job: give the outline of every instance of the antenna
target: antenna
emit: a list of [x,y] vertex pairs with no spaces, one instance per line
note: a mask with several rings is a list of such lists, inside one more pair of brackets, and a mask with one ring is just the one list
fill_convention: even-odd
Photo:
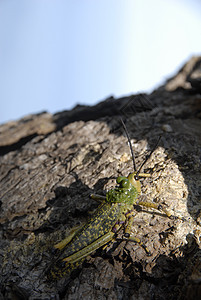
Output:
[[161,136],[159,136],[159,138],[155,145],[154,146],[150,153],[145,159],[143,163],[141,165],[136,174],[136,176],[138,176],[142,168],[151,156],[152,154],[155,150],[157,146],[158,145],[161,138]]
[[135,161],[135,157],[132,146],[130,138],[128,132],[127,128],[121,116],[120,117],[121,121],[123,125],[125,131],[129,144],[132,157],[133,164],[134,170],[136,173],[135,177],[138,178],[138,176],[142,168],[149,159],[159,143],[161,138],[161,135],[159,138],[151,151],[139,168],[137,172],[137,170]]
[[121,116],[120,117],[121,121],[123,125],[125,131],[129,144],[132,157],[133,165],[135,173],[137,170],[135,161],[135,157],[132,146],[131,141],[129,136],[128,131],[124,122]]

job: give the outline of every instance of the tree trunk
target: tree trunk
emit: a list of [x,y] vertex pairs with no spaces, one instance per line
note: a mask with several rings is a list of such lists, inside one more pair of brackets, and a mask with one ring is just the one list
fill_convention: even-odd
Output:
[[[201,76],[200,71],[201,57],[193,57],[172,79],[149,95],[138,95],[116,99],[112,97],[92,107],[78,106],[71,111],[66,111],[53,115],[46,113],[28,116],[18,121],[0,125],[1,182],[0,247],[1,268],[0,273],[1,288],[0,299],[183,299],[201,299],[201,252],[200,248],[201,222],[201,204],[200,200],[201,188]],[[158,140],[162,136],[152,155],[142,169],[152,176],[141,180],[143,200],[160,204],[180,219],[170,219],[161,212],[136,207],[136,214],[131,232],[142,241],[151,252],[151,256],[147,255],[143,248],[131,241],[110,244],[104,249],[100,249],[86,258],[83,264],[69,276],[56,281],[49,281],[46,275],[56,256],[51,251],[52,246],[63,239],[74,226],[84,223],[98,204],[88,197],[92,193],[103,194],[115,186],[115,179],[120,175],[126,176],[134,171],[127,139],[118,116],[124,119],[133,145],[137,166],[141,165]]]

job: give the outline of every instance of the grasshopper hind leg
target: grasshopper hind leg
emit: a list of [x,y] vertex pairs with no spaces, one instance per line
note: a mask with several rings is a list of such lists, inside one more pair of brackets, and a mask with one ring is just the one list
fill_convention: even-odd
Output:
[[77,233],[79,232],[83,225],[78,225],[80,226],[76,226],[72,228],[68,234],[68,236],[64,239],[58,243],[53,246],[53,252],[57,252],[59,250],[61,251],[69,242],[70,244],[70,242]]
[[108,233],[102,236],[101,237],[90,244],[69,256],[57,260],[50,269],[48,273],[48,278],[54,280],[62,277],[66,275],[71,273],[74,269],[78,268],[87,256],[96,250],[112,240],[115,234],[112,232],[108,232]]
[[[68,234],[68,236],[60,242],[54,245],[53,249],[57,251],[58,250],[56,249],[61,250],[66,247],[66,246],[80,230],[83,226],[84,225],[78,225],[80,226],[76,226],[72,228]],[[91,194],[91,198],[99,202],[101,202],[105,201],[106,197],[104,196],[99,195],[95,194]]]

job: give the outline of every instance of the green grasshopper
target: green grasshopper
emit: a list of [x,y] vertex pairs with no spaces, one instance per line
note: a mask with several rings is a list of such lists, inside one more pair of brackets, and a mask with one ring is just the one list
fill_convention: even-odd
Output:
[[91,195],[92,199],[97,200],[102,202],[85,225],[76,228],[72,230],[69,236],[54,246],[54,248],[61,253],[58,258],[53,264],[48,272],[48,277],[52,279],[57,279],[63,276],[79,266],[87,256],[101,247],[114,240],[115,240],[117,233],[124,226],[124,238],[135,242],[141,245],[149,255],[150,254],[148,249],[144,245],[139,238],[130,235],[133,219],[134,204],[140,205],[146,207],[152,208],[163,211],[169,218],[177,218],[179,217],[174,217],[165,209],[160,205],[150,202],[138,201],[138,198],[141,193],[141,185],[139,179],[143,177],[150,177],[150,174],[140,173],[143,166],[151,156],[159,141],[157,143],[138,170],[136,168],[135,159],[130,140],[126,127],[122,119],[121,120],[125,130],[130,146],[134,168],[134,172],[128,175],[128,177],[120,176],[116,179],[117,186],[113,189],[108,191],[105,197],[94,194]]

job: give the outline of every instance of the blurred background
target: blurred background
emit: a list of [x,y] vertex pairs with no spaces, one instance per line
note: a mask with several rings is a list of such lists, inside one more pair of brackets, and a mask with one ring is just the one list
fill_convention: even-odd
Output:
[[55,0],[0,0],[0,123],[19,118],[30,113],[37,113],[45,110],[53,113],[71,108],[78,104],[87,104],[92,105],[112,95],[116,97],[125,96],[139,92],[150,92],[179,70],[182,65],[193,55],[201,55],[201,0],[195,0]]

